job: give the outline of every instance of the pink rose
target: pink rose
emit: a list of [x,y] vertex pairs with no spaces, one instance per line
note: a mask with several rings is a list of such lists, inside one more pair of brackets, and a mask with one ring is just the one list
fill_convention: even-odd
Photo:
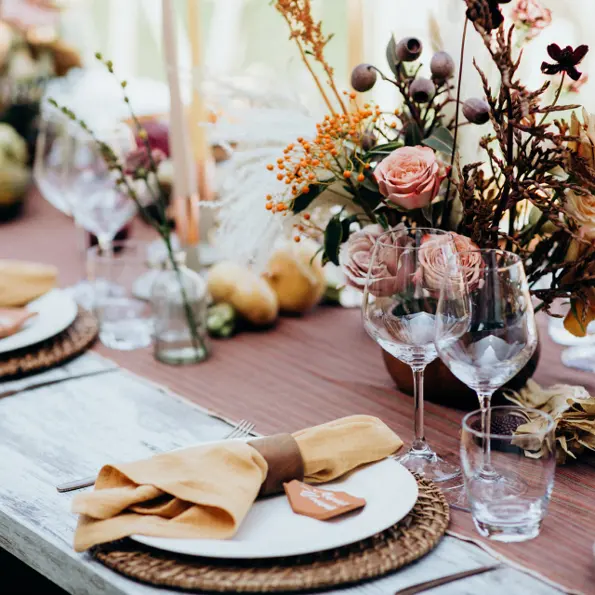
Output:
[[397,149],[387,156],[375,169],[374,176],[379,186],[381,194],[389,201],[408,210],[420,208],[428,205],[438,194],[442,180],[446,177],[446,168],[438,160],[435,153],[431,148],[419,146],[413,147],[406,146]]
[[[376,296],[382,296],[391,295],[400,286],[408,270],[402,257],[402,251],[395,249],[399,247],[403,247],[412,240],[405,234],[399,233],[406,230],[405,226],[401,223],[388,233],[379,225],[370,225],[352,234],[346,243],[342,246],[340,254],[340,262],[345,275],[347,284],[361,291],[365,289],[368,276],[370,274],[369,291]],[[379,237],[384,234],[382,242],[378,249],[373,263],[372,259],[374,249]],[[413,272],[411,268],[409,275]]]
[[417,274],[421,276],[425,288],[431,291],[440,291],[446,274],[456,272],[454,268],[449,269],[448,261],[452,254],[452,245],[449,245],[451,238],[454,242],[454,246],[459,254],[459,263],[465,275],[468,290],[472,291],[478,285],[483,267],[483,260],[480,252],[468,252],[479,249],[473,241],[467,237],[452,232],[448,235],[442,235],[428,236],[423,240],[419,253],[418,263],[419,267]]

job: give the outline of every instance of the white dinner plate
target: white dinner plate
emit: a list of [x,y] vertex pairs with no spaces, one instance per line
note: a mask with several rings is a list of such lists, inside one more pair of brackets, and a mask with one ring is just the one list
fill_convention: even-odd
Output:
[[0,354],[9,352],[36,344],[56,335],[68,327],[75,320],[77,313],[77,305],[71,297],[61,290],[54,289],[28,304],[27,309],[38,313],[37,315],[29,319],[20,331],[6,338],[0,339]]
[[144,544],[164,550],[189,555],[217,558],[249,559],[283,557],[318,552],[353,543],[371,536],[392,526],[408,514],[417,500],[418,488],[416,480],[408,470],[393,459],[386,459],[361,469],[342,479],[319,486],[325,489],[347,492],[351,495],[366,498],[367,504],[362,510],[328,521],[322,521],[293,513],[285,494],[256,501],[244,520],[235,536],[228,540],[210,540],[159,538],[135,535],[131,537]]

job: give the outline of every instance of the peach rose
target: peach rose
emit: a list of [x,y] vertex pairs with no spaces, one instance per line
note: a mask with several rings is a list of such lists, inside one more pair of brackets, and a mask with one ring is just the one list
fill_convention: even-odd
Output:
[[340,254],[340,262],[345,275],[347,284],[361,291],[365,289],[369,273],[371,278],[370,291],[375,296],[385,296],[394,293],[403,273],[402,267],[399,267],[399,254],[395,247],[404,246],[409,239],[406,235],[399,237],[399,232],[405,230],[404,224],[400,224],[391,230],[395,233],[386,236],[383,240],[386,244],[381,246],[374,262],[371,262],[376,242],[381,235],[386,232],[380,225],[370,225],[352,234],[346,243],[342,246]]
[[[571,300],[572,306],[567,313],[564,321],[564,325],[567,331],[578,337],[584,337],[587,333],[587,327],[595,318],[595,287],[587,288],[580,298],[574,296]],[[565,259],[566,262],[573,262],[584,256],[585,252],[589,248],[576,240],[572,240],[569,246]],[[571,283],[577,281],[577,270],[573,267],[562,279],[562,284]],[[595,261],[591,261],[587,266],[585,270],[581,270],[580,275],[589,277],[595,275]]]
[[448,260],[451,254],[448,243],[452,236],[456,250],[460,253],[460,264],[464,270],[468,289],[471,291],[476,288],[479,282],[483,265],[482,257],[480,253],[467,252],[473,250],[478,250],[478,246],[467,237],[451,232],[450,236],[437,235],[429,236],[423,240],[419,253],[418,262],[419,267],[418,272],[422,277],[425,288],[431,291],[439,291],[443,283],[444,278],[448,271]]
[[438,194],[442,180],[446,177],[446,168],[439,162],[432,148],[420,146],[412,147],[406,146],[397,149],[387,156],[375,169],[374,176],[379,186],[380,192],[389,201],[407,210],[421,208],[428,205]]
[[570,135],[578,137],[581,141],[572,141],[568,144],[570,149],[584,159],[591,168],[595,168],[595,116],[590,114],[583,108],[583,123],[580,122],[573,111],[571,118]]
[[595,196],[591,194],[584,195],[576,193],[572,191],[568,191],[566,195],[565,204],[565,211],[579,226],[579,233],[585,238],[591,240],[595,240]]

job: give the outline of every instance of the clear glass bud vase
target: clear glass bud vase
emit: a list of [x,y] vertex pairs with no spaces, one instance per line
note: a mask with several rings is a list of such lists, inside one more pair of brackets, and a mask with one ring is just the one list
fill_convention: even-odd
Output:
[[154,353],[156,359],[168,364],[177,365],[197,363],[206,360],[210,353],[210,345],[206,325],[208,292],[205,281],[199,274],[185,267],[183,257],[177,254],[175,267],[168,261],[155,279],[152,287],[151,298],[155,328]]

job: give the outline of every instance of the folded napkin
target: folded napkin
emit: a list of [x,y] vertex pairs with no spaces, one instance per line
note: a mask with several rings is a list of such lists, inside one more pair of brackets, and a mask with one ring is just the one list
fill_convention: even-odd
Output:
[[[111,541],[135,534],[169,538],[225,539],[233,536],[254,502],[269,471],[267,462],[258,450],[246,442],[230,440],[213,444],[208,444],[162,454],[137,462],[104,466],[98,476],[94,491],[78,495],[73,502],[73,511],[81,515],[75,535],[74,546],[77,551],[83,551],[97,544]],[[304,466],[304,482],[321,483],[333,480],[362,465],[382,459],[396,452],[402,445],[402,440],[376,417],[357,415],[299,431],[293,435],[302,457]]]
[[0,307],[16,307],[25,305],[49,291],[56,285],[57,269],[52,266],[27,262],[0,259]]

